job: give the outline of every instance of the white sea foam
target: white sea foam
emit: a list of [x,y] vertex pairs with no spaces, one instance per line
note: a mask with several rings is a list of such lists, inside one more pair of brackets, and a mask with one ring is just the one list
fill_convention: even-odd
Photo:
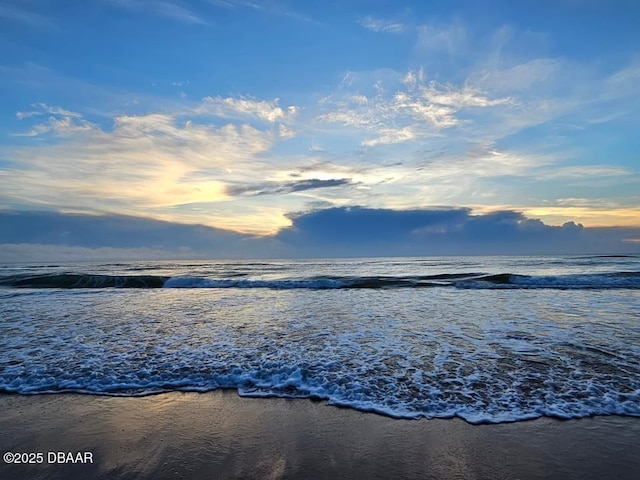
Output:
[[261,288],[284,289],[316,289],[343,288],[349,285],[348,281],[344,280],[320,278],[316,279],[294,279],[272,280],[223,279],[211,279],[195,277],[172,277],[164,282],[164,288]]

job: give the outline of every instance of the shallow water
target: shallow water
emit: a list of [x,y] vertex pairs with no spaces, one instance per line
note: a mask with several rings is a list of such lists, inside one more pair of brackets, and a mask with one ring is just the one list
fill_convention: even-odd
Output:
[[[601,414],[640,416],[640,289],[634,284],[640,271],[639,257],[436,257],[432,258],[237,262],[182,262],[46,265],[4,265],[0,273],[6,287],[0,289],[0,391],[30,394],[71,391],[115,395],[141,395],[173,390],[196,391],[231,388],[246,396],[322,397],[333,404],[405,418],[458,416],[472,423],[516,421],[544,416],[575,418]],[[163,285],[206,288],[116,288],[94,285],[36,288],[12,285],[8,279],[63,275],[167,277]],[[367,279],[367,287],[309,285],[319,279],[344,282]],[[398,279],[441,284],[422,289]],[[508,281],[485,280],[500,274],[510,274]],[[611,285],[617,277],[627,282]],[[241,276],[245,283],[230,284]],[[372,287],[371,280],[385,280]]]

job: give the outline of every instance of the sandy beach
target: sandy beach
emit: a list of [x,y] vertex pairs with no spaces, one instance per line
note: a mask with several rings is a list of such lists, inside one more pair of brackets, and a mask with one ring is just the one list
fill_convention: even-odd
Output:
[[[43,463],[30,465],[0,465],[0,477],[4,479],[48,478],[333,478],[534,479],[635,479],[640,468],[640,419],[614,416],[565,421],[543,418],[533,421],[494,425],[471,425],[461,420],[398,420],[306,400],[240,398],[234,391],[218,391],[204,394],[177,392],[138,398],[108,397],[67,394],[30,396],[0,395],[0,441],[2,453],[42,452]],[[57,452],[80,453],[94,462],[57,464]]]

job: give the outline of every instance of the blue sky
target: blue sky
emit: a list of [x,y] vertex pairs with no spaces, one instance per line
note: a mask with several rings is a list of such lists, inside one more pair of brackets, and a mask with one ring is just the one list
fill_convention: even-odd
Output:
[[[268,235],[271,242],[293,241],[292,230],[326,214],[385,212],[402,220],[408,211],[465,211],[469,219],[433,230],[441,232],[501,212],[518,212],[512,219],[519,229],[538,219],[551,229],[569,222],[618,233],[618,246],[625,251],[640,244],[640,33],[640,3],[621,0],[395,2],[378,0],[325,1],[171,0],[4,0],[0,6],[0,208],[9,212],[48,212],[53,215],[104,215],[207,226],[248,235]],[[38,242],[27,234],[10,242]],[[427,226],[413,225],[409,233],[424,232]]]

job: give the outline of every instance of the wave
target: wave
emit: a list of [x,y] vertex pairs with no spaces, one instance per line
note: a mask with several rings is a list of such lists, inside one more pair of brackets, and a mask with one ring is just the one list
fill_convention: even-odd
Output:
[[76,273],[25,275],[16,275],[0,278],[0,286],[16,288],[59,289],[120,288],[208,288],[213,289],[234,288],[281,289],[376,289],[449,287],[466,289],[640,289],[640,272],[628,271],[621,272],[538,276],[509,273],[496,274],[476,273],[451,273],[420,276],[317,276],[305,278],[290,278],[267,280],[239,278],[237,273],[230,278],[211,278],[188,276],[179,276],[175,277],[146,275],[137,276],[88,274]]
[[[472,424],[515,422],[547,416],[562,419],[581,418],[597,415],[617,415],[640,417],[640,390],[629,390],[629,378],[609,379],[598,378],[566,380],[561,384],[557,378],[546,380],[535,369],[518,372],[518,379],[486,376],[476,372],[460,377],[455,371],[425,372],[411,376],[387,375],[372,370],[365,376],[346,370],[320,372],[312,365],[300,366],[277,362],[270,362],[257,368],[220,366],[218,371],[188,367],[174,368],[160,372],[146,367],[119,373],[68,371],[60,366],[61,374],[25,374],[16,379],[0,377],[0,392],[29,395],[67,393],[75,393],[104,396],[137,397],[176,391],[203,393],[220,389],[235,390],[240,396],[258,398],[302,398],[327,401],[331,405],[406,419],[459,417]],[[17,371],[22,370],[19,363],[10,367]]]
[[628,254],[611,254],[607,255],[592,255],[576,257],[575,258],[581,259],[600,258],[638,258],[639,256],[640,255]]
[[542,276],[511,274],[503,274],[487,275],[455,282],[454,285],[459,288],[476,289],[538,289],[542,288],[553,289],[640,289],[640,272],[621,272],[590,274],[546,275]]
[[170,277],[153,276],[149,275],[143,276],[131,276],[97,275],[69,273],[61,274],[27,275],[17,275],[0,278],[0,286],[20,288],[61,288],[72,289],[95,288],[161,288]]

